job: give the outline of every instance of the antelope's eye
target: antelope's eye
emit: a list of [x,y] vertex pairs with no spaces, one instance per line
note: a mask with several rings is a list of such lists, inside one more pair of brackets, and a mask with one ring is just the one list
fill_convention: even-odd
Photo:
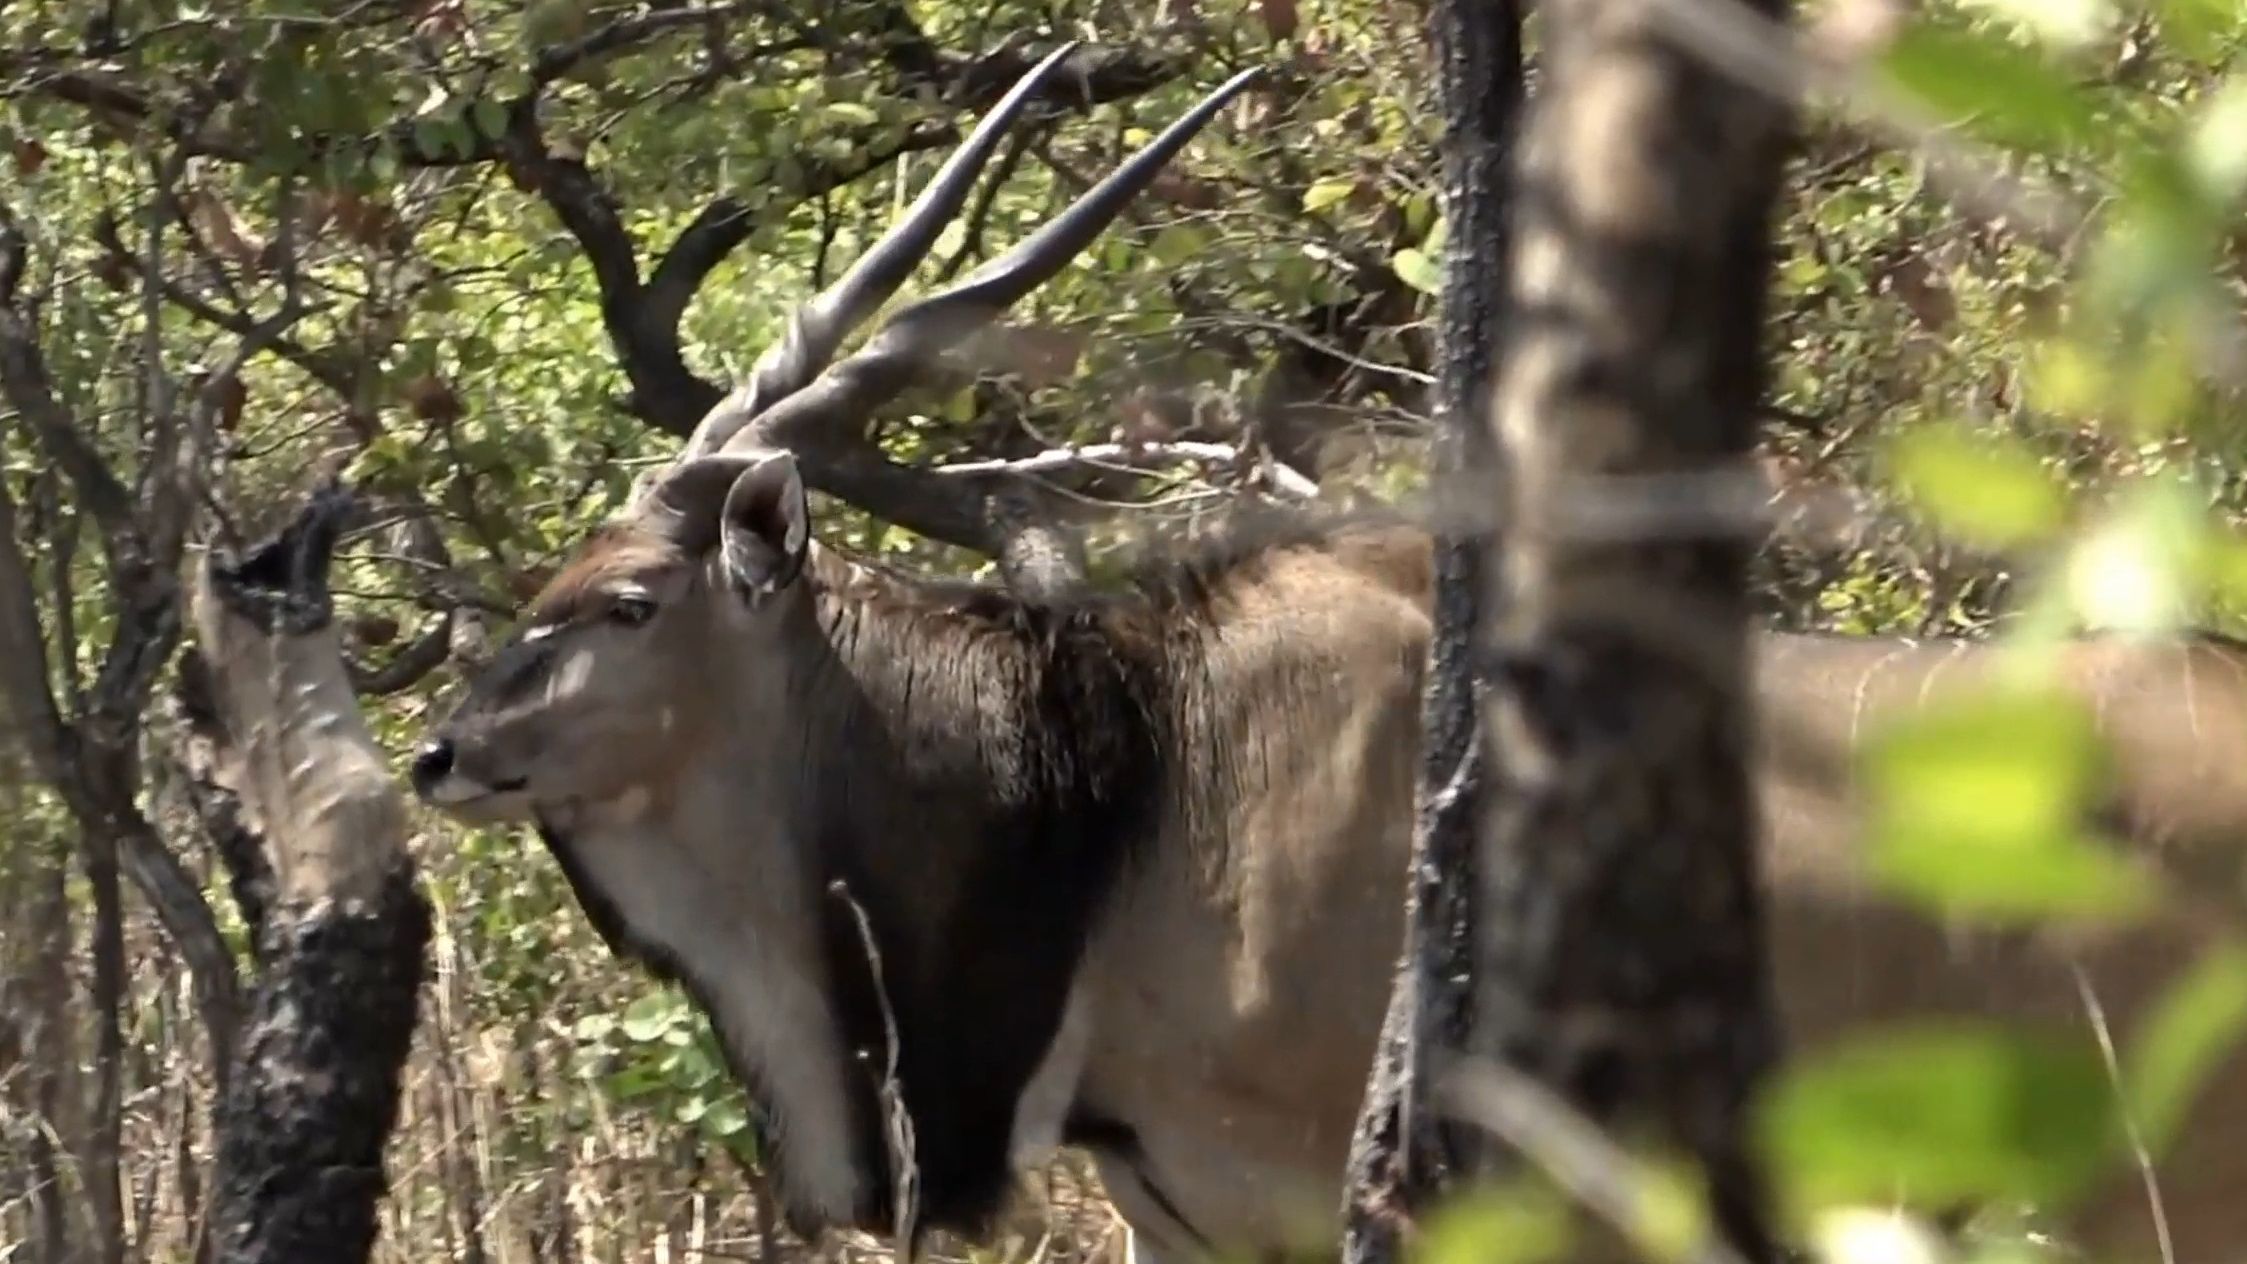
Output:
[[640,593],[625,593],[616,595],[611,599],[606,612],[609,621],[626,626],[635,627],[646,624],[657,613],[657,604],[650,598]]

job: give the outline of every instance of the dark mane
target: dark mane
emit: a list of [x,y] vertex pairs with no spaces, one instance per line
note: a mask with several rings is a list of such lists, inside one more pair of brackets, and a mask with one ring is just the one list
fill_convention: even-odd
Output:
[[[1190,542],[1146,541],[1118,579],[1033,602],[992,583],[919,578],[841,553],[810,569],[819,634],[834,660],[802,683],[803,714],[820,717],[804,762],[822,818],[813,828],[824,883],[841,882],[870,924],[901,1046],[899,1080],[915,1132],[922,1218],[928,1225],[972,1234],[988,1225],[1012,1182],[1007,1150],[1017,1101],[1055,1038],[1080,958],[1120,878],[1178,810],[1171,760],[1186,747],[1178,728],[1205,686],[1204,644],[1231,587],[1286,551],[1343,549],[1352,539],[1417,539],[1387,517],[1292,510],[1236,513]],[[885,1060],[884,1016],[854,908],[836,898],[823,905],[829,981],[840,1001],[846,1048],[862,1050],[857,1123],[868,1171],[889,1173],[873,1077]]]

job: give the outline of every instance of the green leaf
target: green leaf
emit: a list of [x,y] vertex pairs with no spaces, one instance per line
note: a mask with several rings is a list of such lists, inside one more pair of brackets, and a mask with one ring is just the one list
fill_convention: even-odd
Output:
[[2189,615],[2189,587],[2202,565],[2206,548],[2205,515],[2188,495],[2167,480],[2144,480],[2110,518],[2074,541],[2066,561],[2067,591],[2079,616],[2089,627],[2137,633],[2160,633],[2184,624]]
[[873,108],[854,101],[829,101],[822,109],[831,118],[861,127],[872,127],[879,123],[881,117]]
[[1786,1184],[1790,1203],[1805,1209],[1851,1200],[1887,1204],[1900,1198],[1924,1206],[1950,1202],[2013,1199],[2041,1202],[2062,1200],[2100,1167],[2116,1134],[2105,1070],[2086,1041],[2049,1046],[1993,1023],[1897,1026],[1794,1061],[1760,1105],[1756,1124],[1773,1173]]
[[446,154],[452,130],[449,121],[431,117],[423,117],[415,119],[412,125],[412,133],[415,150],[425,160],[434,161],[442,159]]
[[2080,143],[2096,133],[2098,120],[2089,96],[2070,82],[2057,66],[1996,36],[1921,23],[1902,32],[1881,61],[1886,77],[1950,123],[1959,124],[1995,142],[2045,150]]
[[1899,480],[1945,527],[1982,544],[1997,548],[2015,547],[2045,537],[2061,525],[2066,509],[2066,493],[2062,483],[2041,465],[2024,445],[2006,438],[1980,439],[1956,425],[1925,425],[1905,432],[1891,446],[1890,456]]
[[1190,224],[1177,223],[1165,227],[1158,232],[1149,247],[1150,256],[1160,267],[1171,268],[1186,264],[1205,252],[1210,244],[1210,234]]
[[2167,992],[2135,1038],[2123,1078],[2135,1125],[2149,1148],[2159,1151],[2181,1126],[2198,1090],[2247,1030],[2247,948],[2231,943],[2206,952]]
[[735,1099],[728,1097],[709,1102],[700,1119],[700,1125],[703,1132],[714,1139],[726,1140],[744,1132],[748,1125],[748,1118],[745,1108]]
[[1316,182],[1306,190],[1302,200],[1302,209],[1307,212],[1317,212],[1346,199],[1357,189],[1356,181],[1347,179],[1332,179]]
[[2236,74],[2228,77],[2209,95],[2185,142],[2184,156],[2187,165],[2210,198],[2222,203],[2236,199],[2247,186],[2247,78]]
[[2056,691],[2007,687],[1885,723],[1864,754],[1871,870],[1894,889],[1947,914],[1971,914],[1995,920],[2038,919],[2054,915],[2124,917],[2148,903],[2153,891],[2140,871],[2084,835],[2080,819],[2101,754],[2091,716],[2077,700]]
[[470,108],[469,117],[476,131],[486,137],[496,140],[505,134],[508,124],[508,109],[500,100],[487,96],[478,99]]
[[674,998],[663,992],[650,992],[639,997],[627,1008],[620,1024],[620,1029],[626,1038],[637,1043],[644,1043],[659,1039],[672,1027],[675,1016]]
[[1418,249],[1406,248],[1396,252],[1392,258],[1392,267],[1398,277],[1413,288],[1432,295],[1440,294],[1442,283],[1442,273],[1440,265]]
[[1434,1213],[1412,1255],[1412,1264],[1534,1264],[1566,1258],[1576,1234],[1569,1205],[1542,1183],[1519,1179],[1495,1188],[1474,1191],[1445,1202]]
[[2205,63],[2220,63],[2230,55],[2230,47],[2240,36],[2243,18],[2247,18],[2247,7],[2234,0],[2155,0],[2163,35],[2188,56]]

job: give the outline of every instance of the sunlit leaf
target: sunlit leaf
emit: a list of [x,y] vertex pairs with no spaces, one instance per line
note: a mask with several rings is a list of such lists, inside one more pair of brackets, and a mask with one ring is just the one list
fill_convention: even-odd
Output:
[[2044,1041],[1995,1025],[1963,1022],[1953,1025],[1896,1026],[1793,1060],[1759,1107],[1757,1127],[1773,1173],[1793,1205],[1809,1209],[1841,1202],[1889,1203],[1899,1198],[1921,1206],[1985,1199],[2059,1200],[2074,1190],[2109,1157],[2116,1134],[2105,1072],[2088,1042],[2073,1038]]
[[1395,252],[1392,258],[1392,267],[1399,278],[1415,289],[1428,294],[1439,294],[1442,286],[1442,272],[1440,266],[1426,254],[1417,249],[1408,248]]
[[2185,148],[2186,161],[2212,198],[2222,200],[2236,199],[2247,186],[2247,77],[2235,74],[2226,78],[2207,98],[2187,137]]
[[2157,1152],[2177,1132],[2210,1073],[2235,1050],[2247,1025],[2247,948],[2232,943],[2207,951],[2166,993],[2131,1043],[2124,1079],[2134,1122],[2145,1142]]
[[638,997],[626,1010],[618,1027],[626,1038],[635,1042],[648,1042],[660,1038],[672,1027],[675,1016],[675,1005],[672,997],[662,992],[651,992]]
[[2186,620],[2190,577],[2197,568],[2200,539],[2197,508],[2183,500],[2177,488],[2141,485],[2135,498],[2074,543],[2067,560],[2066,584],[2077,613],[2092,627],[2139,633],[2156,633],[2176,627]]
[[1813,1251],[1820,1264],[1944,1264],[1947,1258],[1941,1239],[1924,1221],[1898,1210],[1844,1205],[1816,1216],[1812,1236]]
[[1356,189],[1356,182],[1348,179],[1332,179],[1315,182],[1305,192],[1302,199],[1302,208],[1307,212],[1316,212],[1347,199]]
[[748,1118],[745,1108],[736,1100],[729,1097],[710,1102],[700,1118],[701,1129],[708,1135],[721,1140],[731,1138],[744,1132],[748,1126]]

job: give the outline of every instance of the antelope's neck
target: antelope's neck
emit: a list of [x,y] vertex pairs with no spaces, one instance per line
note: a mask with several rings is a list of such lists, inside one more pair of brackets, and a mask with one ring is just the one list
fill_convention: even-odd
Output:
[[1154,836],[1163,792],[1159,748],[1148,718],[1157,703],[1156,667],[1088,609],[1042,609],[988,590],[927,586],[848,567],[815,570],[817,654],[800,662],[794,700],[803,746],[785,762],[800,775],[793,791],[822,889],[837,883],[849,899],[826,899],[828,961],[846,1046],[884,1066],[895,1026],[895,1082],[912,1121],[922,1216],[928,1224],[973,1233],[1001,1204],[1017,1151],[1033,1153],[1056,1140],[1090,1019],[1080,1014],[1063,1023],[1086,948],[1134,846]]
[[804,1231],[863,1223],[876,1213],[879,1176],[864,1148],[865,1110],[855,1099],[838,1022],[825,977],[811,869],[781,816],[744,811],[741,776],[684,776],[664,800],[598,805],[540,829],[592,923],[614,951],[680,983],[713,1023],[733,1072],[749,1092],[764,1123],[779,1192],[791,1222]]

